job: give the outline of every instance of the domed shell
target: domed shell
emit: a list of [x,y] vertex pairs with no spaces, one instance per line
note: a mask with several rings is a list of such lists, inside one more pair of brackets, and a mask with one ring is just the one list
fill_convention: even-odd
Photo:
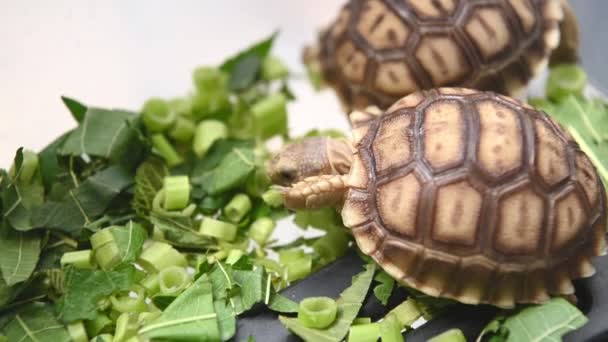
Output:
[[442,88],[437,90],[417,92],[396,102],[384,115],[355,127],[354,156],[348,182],[349,187],[342,213],[344,224],[351,228],[359,247],[395,278],[430,295],[446,297],[470,304],[486,303],[507,308],[517,303],[541,303],[552,295],[573,294],[572,279],[594,274],[591,258],[605,253],[606,197],[602,183],[592,163],[565,131],[545,114],[514,100],[494,93],[455,88]]
[[327,82],[336,89],[343,103],[348,110],[365,108],[370,105],[377,105],[384,109],[401,97],[421,89],[428,89],[444,86],[458,86],[497,92],[512,95],[524,86],[547,62],[550,54],[559,44],[559,25],[563,17],[563,10],[559,0],[407,0],[395,1],[373,0],[350,0],[343,8],[335,21],[320,37],[319,59],[323,75]]

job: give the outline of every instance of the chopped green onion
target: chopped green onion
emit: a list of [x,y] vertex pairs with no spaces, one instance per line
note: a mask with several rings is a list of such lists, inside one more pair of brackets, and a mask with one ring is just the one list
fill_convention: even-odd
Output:
[[311,328],[323,329],[331,325],[335,321],[337,313],[337,304],[332,298],[324,297],[311,297],[305,299],[300,302],[298,312],[298,320],[304,325]]
[[182,142],[189,142],[193,138],[195,129],[195,124],[190,119],[182,117],[178,117],[174,125],[169,132],[169,136],[177,141]]
[[349,335],[348,338],[348,342],[376,342],[380,335],[380,325],[377,323],[370,323],[368,324],[354,325],[350,327]]
[[186,98],[175,98],[169,101],[169,108],[179,116],[191,117],[192,115],[192,103],[190,99]]
[[403,334],[401,333],[402,327],[400,323],[394,314],[388,314],[383,320],[380,324],[380,334],[382,342],[404,342]]
[[151,98],[145,102],[142,111],[142,119],[146,127],[153,133],[162,132],[169,128],[174,123],[176,116],[174,112],[169,107],[169,106],[165,100],[158,98]]
[[587,76],[584,70],[580,66],[573,64],[567,64],[561,65],[552,68],[547,82],[546,91],[547,95],[551,100],[558,101],[570,95],[582,95],[584,89],[587,83]]
[[236,263],[244,254],[244,253],[242,250],[238,249],[232,249],[228,254],[227,258],[226,259],[226,263],[232,265]]
[[460,329],[450,329],[430,339],[429,342],[467,342],[467,341],[463,333]]
[[232,241],[235,239],[237,231],[237,226],[231,223],[221,221],[205,217],[201,223],[199,232],[203,235],[213,237],[221,241]]
[[132,337],[126,340],[126,342],[142,342],[142,340],[137,336],[132,336]]
[[282,60],[277,57],[272,55],[268,55],[264,60],[262,66],[262,79],[269,81],[284,78],[288,76],[289,72],[287,67]]
[[298,260],[294,260],[293,262],[285,263],[284,265],[287,271],[287,281],[292,282],[304,278],[311,273],[312,269],[312,256],[308,255],[304,255],[303,257]]
[[217,120],[206,120],[201,122],[200,122],[195,131],[193,142],[193,150],[198,157],[204,156],[215,141],[228,137],[228,129],[226,125],[222,122]]
[[286,134],[287,130],[287,98],[282,94],[278,93],[269,96],[259,101],[252,106],[251,111],[256,135],[262,139],[266,139],[276,135]]
[[156,151],[165,161],[169,167],[174,167],[183,163],[184,161],[183,159],[177,152],[164,135],[160,134],[156,134],[151,136],[152,145]]
[[85,250],[70,252],[65,252],[61,258],[60,263],[63,266],[68,265],[72,265],[77,268],[85,268],[90,269],[94,268],[92,261],[92,251],[89,249]]
[[131,313],[123,313],[116,319],[116,328],[114,337],[113,342],[125,342],[132,337],[136,336],[138,328],[137,319],[138,315]]
[[161,271],[158,276],[160,287],[160,291],[162,295],[172,296],[177,295],[187,287],[190,283],[190,277],[186,271],[183,267],[172,266],[166,268]]
[[224,90],[213,90],[215,91],[199,92],[193,95],[192,102],[192,109],[193,117],[198,120],[205,118],[212,118],[224,120],[229,116],[232,110],[232,105],[230,101],[229,94]]
[[131,296],[130,292],[122,295],[112,295],[110,299],[113,309],[117,311],[122,313],[129,312],[144,312],[147,308],[145,301],[145,289],[141,286],[136,286],[132,289],[136,296]]
[[358,317],[353,320],[353,325],[366,324],[372,323],[372,321],[370,317]]
[[[90,239],[93,250],[94,257],[98,265],[104,270],[108,270],[119,264],[124,259],[122,259],[118,244],[115,240],[114,231],[124,230],[125,226],[110,226],[99,231],[92,235]],[[139,225],[131,222],[130,224]],[[143,229],[140,225],[139,229]]]
[[190,194],[191,188],[188,176],[169,176],[164,178],[164,209],[169,210],[180,210],[185,208],[189,204]]
[[389,314],[393,314],[396,319],[398,320],[402,327],[409,326],[423,315],[416,303],[414,299],[408,299],[403,302],[392,310]]
[[251,209],[252,205],[251,201],[246,194],[236,194],[224,208],[224,214],[228,220],[234,223],[239,223]]
[[140,263],[145,269],[159,271],[171,266],[187,266],[187,261],[185,257],[170,245],[162,242],[155,241],[147,247],[141,254],[139,260]]
[[22,154],[23,158],[21,166],[21,171],[19,177],[21,181],[26,183],[30,183],[34,175],[38,168],[39,164],[39,160],[38,156],[35,152],[28,150],[23,150]]
[[67,325],[67,329],[70,336],[73,342],[88,342],[88,338],[87,333],[85,329],[85,327],[82,321],[78,321]]
[[282,192],[276,189],[271,189],[267,191],[262,195],[262,197],[263,201],[270,206],[275,208],[278,207],[283,206],[283,196]]
[[86,330],[88,336],[95,336],[100,334],[100,333],[112,331],[110,329],[114,323],[102,312],[97,312],[96,317],[92,320],[88,320],[84,322]]
[[225,90],[226,84],[227,86],[228,76],[218,68],[210,67],[200,67],[195,69],[193,73],[193,82],[199,92],[211,92],[219,90]]
[[331,229],[326,232],[326,234],[313,243],[312,246],[319,255],[327,261],[331,261],[345,254],[349,246],[349,236],[346,230],[340,229]]
[[284,264],[287,263],[296,262],[300,260],[304,257],[305,257],[305,253],[302,249],[298,248],[291,248],[289,249],[285,249],[281,250],[278,252],[279,256],[279,261]]
[[151,273],[153,274],[148,274],[140,283],[140,285],[144,287],[146,289],[146,293],[150,296],[153,296],[157,294],[160,290],[159,275],[156,273]]
[[103,335],[99,335],[92,338],[90,342],[113,342],[113,336],[110,334],[101,334]]
[[250,227],[249,232],[249,237],[255,241],[261,246],[264,246],[274,230],[276,226],[275,222],[271,218],[267,217],[260,217],[253,222]]

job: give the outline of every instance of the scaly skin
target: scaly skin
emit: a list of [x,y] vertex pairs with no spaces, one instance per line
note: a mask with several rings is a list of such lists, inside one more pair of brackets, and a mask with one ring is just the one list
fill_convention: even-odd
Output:
[[323,137],[311,137],[286,146],[270,163],[268,172],[274,184],[277,184],[283,193],[286,207],[292,209],[316,209],[328,206],[340,207],[344,199],[344,195],[347,187],[346,182],[352,161],[352,152],[350,143],[343,139],[335,139]]

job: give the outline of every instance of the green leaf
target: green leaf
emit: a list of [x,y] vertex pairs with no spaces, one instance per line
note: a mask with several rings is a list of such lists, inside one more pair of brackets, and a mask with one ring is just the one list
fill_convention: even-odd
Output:
[[216,312],[220,331],[222,340],[226,341],[230,339],[235,335],[236,331],[236,315],[234,309],[223,300],[215,300],[214,303],[214,308]]
[[395,280],[389,275],[386,272],[382,271],[375,276],[374,280],[380,283],[374,288],[373,292],[376,297],[383,305],[387,305],[388,300],[390,297],[394,288]]
[[90,320],[96,318],[97,306],[98,301],[118,291],[126,291],[131,287],[135,280],[136,269],[131,266],[127,266],[110,271],[82,269],[72,268],[67,272],[65,282],[66,293],[60,300],[58,304],[58,309],[61,319],[66,322],[73,322],[79,320],[86,319]]
[[64,325],[59,322],[55,316],[52,308],[49,304],[37,303],[32,303],[22,307],[16,312],[12,318],[0,331],[3,334],[7,337],[8,341],[19,341],[24,342],[28,341],[35,342],[45,341],[62,342],[70,342],[72,340]]
[[[477,341],[489,341],[496,342],[506,335],[506,342],[527,341],[559,341],[564,334],[582,327],[588,320],[576,307],[563,298],[554,298],[542,305],[530,306],[505,319],[500,319],[492,321],[482,332]],[[507,336],[504,330],[509,331]]]
[[375,264],[368,264],[365,271],[354,277],[352,285],[348,288],[344,290],[337,301],[338,307],[338,314],[334,323],[326,329],[315,329],[306,327],[296,318],[292,318],[283,316],[279,316],[280,321],[289,329],[297,335],[306,341],[330,342],[331,341],[342,341],[348,332],[353,321],[356,317],[360,309],[370,287],[375,271]]
[[[0,310],[6,305],[8,304],[14,299],[18,292],[16,287],[14,287],[8,286],[1,275],[2,272],[0,272]],[[1,328],[1,323],[0,326]]]
[[62,96],[61,98],[63,102],[66,106],[74,118],[78,123],[82,122],[85,116],[86,110],[87,112],[87,107],[83,104],[76,100],[65,96]]
[[64,231],[70,233],[75,233],[82,229],[85,225],[91,224],[96,219],[102,216],[114,198],[128,187],[133,184],[133,176],[121,167],[117,166],[111,166],[105,169],[88,178],[77,187],[68,191],[62,201],[58,202],[52,201],[46,201],[34,214],[33,221],[35,227],[42,227]]
[[36,232],[23,232],[15,231],[8,227],[0,227],[0,269],[6,285],[11,286],[26,280],[30,277],[35,268],[39,258],[41,245],[40,235]]
[[132,204],[132,206],[138,216],[145,218],[152,209],[152,203],[154,198],[157,193],[163,186],[164,177],[169,173],[164,163],[160,160],[156,158],[145,160],[137,169],[135,177],[135,192]]
[[59,163],[58,155],[58,151],[70,133],[70,132],[64,134],[43,149],[38,155],[39,157],[40,171],[46,192],[50,192],[52,186],[58,176],[63,170]]
[[257,43],[225,61],[220,67],[221,70],[229,74],[230,74],[229,87],[232,90],[241,90],[246,88],[259,78],[263,61],[269,53],[272,47],[274,40],[279,33],[275,32],[269,37]]
[[215,311],[214,304],[214,299],[212,293],[212,286],[207,276],[203,275],[198,279],[169,305],[159,318],[139,330],[139,334],[147,338],[157,340],[192,341],[219,341],[221,335],[218,324],[218,316]]
[[118,248],[120,259],[118,265],[130,263],[135,261],[141,253],[143,245],[147,237],[147,232],[142,226],[130,220],[125,226],[116,226],[111,228],[110,230],[114,238],[114,242]]
[[270,310],[281,313],[297,313],[299,308],[299,304],[284,296],[280,294],[276,293],[271,295],[268,307]]
[[246,141],[242,141],[223,140],[217,142],[209,155],[205,157],[199,165],[206,165],[205,167],[195,166],[193,173],[192,183],[201,185],[204,190],[211,195],[214,195],[232,190],[237,187],[244,184],[248,176],[255,170],[255,159],[253,147]]
[[262,301],[265,293],[264,284],[264,271],[262,267],[258,266],[250,270],[233,270],[232,273],[236,285],[240,286],[240,293],[239,298],[241,301],[243,311],[249,310],[253,305]]
[[20,176],[23,169],[23,150],[21,147],[16,153],[14,160],[14,176],[9,180],[10,176],[3,180],[6,184],[2,193],[3,213],[9,224],[13,228],[22,231],[26,231],[35,228],[32,217],[34,210],[38,208],[44,202],[44,189],[41,178],[37,170],[32,180],[28,183],[21,180]]
[[343,228],[341,219],[339,213],[333,208],[323,208],[325,209],[311,210],[297,210],[294,219],[294,223],[298,226],[303,229],[307,229],[308,227],[312,227],[325,230],[330,230],[333,228],[338,227]]
[[70,133],[59,152],[63,155],[78,156],[85,154],[94,157],[99,157],[107,159],[114,163],[119,163],[124,166],[136,165],[141,160],[144,145],[140,138],[136,124],[136,117],[133,113],[117,110],[109,110],[97,108],[88,108],[82,122],[74,131]]

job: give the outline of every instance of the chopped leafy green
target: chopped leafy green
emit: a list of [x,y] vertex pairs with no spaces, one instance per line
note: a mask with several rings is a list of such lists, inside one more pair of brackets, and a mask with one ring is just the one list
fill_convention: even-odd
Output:
[[276,32],[269,37],[257,43],[235,56],[228,59],[221,65],[220,69],[230,75],[229,82],[229,88],[232,90],[243,90],[252,84],[257,78],[261,76],[262,63],[269,53],[277,34]]
[[111,166],[90,177],[73,189],[68,191],[60,202],[52,201],[46,201],[34,214],[33,221],[35,227],[42,227],[64,231],[68,233],[77,233],[86,225],[90,224],[104,213],[114,198],[128,187],[133,184],[133,177],[129,172],[118,166]]
[[39,233],[35,232],[23,232],[15,231],[10,228],[0,226],[0,268],[2,276],[6,285],[11,286],[28,279],[33,272],[38,262],[41,246],[41,239]]
[[368,264],[365,271],[354,277],[352,285],[348,288],[344,290],[337,301],[338,305],[338,314],[334,323],[327,328],[323,329],[314,329],[303,326],[297,319],[283,316],[279,317],[280,321],[289,329],[306,341],[342,341],[348,332],[353,321],[356,317],[366,296],[374,276],[375,268],[374,264]]
[[159,159],[153,158],[145,161],[137,168],[135,179],[135,192],[132,204],[132,206],[135,211],[140,217],[145,218],[152,209],[152,205],[154,198],[163,185],[163,181],[168,172],[167,167]]
[[144,242],[147,237],[147,233],[142,226],[130,220],[125,226],[116,226],[109,228],[114,238],[113,243],[117,246],[119,260],[118,260],[117,265],[127,264],[135,261],[141,252]]
[[374,280],[380,283],[373,289],[374,294],[379,301],[384,305],[386,305],[395,285],[395,280],[389,275],[386,272],[382,271],[375,276]]
[[561,337],[568,332],[579,328],[587,322],[587,318],[573,305],[564,299],[557,297],[542,305],[538,305],[530,306],[508,317],[501,317],[489,323],[479,336],[478,341],[489,341],[496,342],[556,340],[561,340]]
[[[201,185],[204,190],[211,195],[217,194],[229,191],[236,187],[244,184],[247,178],[253,171],[255,167],[255,158],[253,148],[247,142],[222,140],[215,144],[214,150],[205,158],[207,162],[203,161],[202,164],[207,166],[202,170],[196,168],[192,179],[192,183]],[[209,169],[209,167],[215,163],[215,167]],[[196,172],[201,171],[201,174]]]
[[0,332],[6,336],[8,341],[21,341],[36,342],[40,341],[69,342],[72,340],[64,325],[59,322],[54,313],[52,308],[49,304],[39,303],[32,303],[21,307],[11,316],[12,318],[4,327],[0,327]]
[[124,266],[124,267],[110,271],[82,269],[70,268],[66,275],[65,282],[65,294],[60,300],[58,304],[58,310],[60,314],[60,318],[65,322],[72,322],[84,319],[94,319],[97,314],[97,306],[99,300],[116,292],[128,290],[134,282],[136,272],[134,267],[130,266]]
[[268,304],[268,308],[276,312],[283,313],[297,313],[298,311],[299,304],[284,296],[280,294],[276,293],[276,294],[271,295],[270,300]]
[[99,157],[107,159],[114,163],[119,163],[122,165],[136,165],[143,154],[144,147],[139,135],[137,125],[135,121],[136,117],[133,113],[117,110],[109,110],[97,108],[88,108],[85,114],[82,122],[74,131],[70,133],[59,152],[63,155],[80,156],[84,154],[93,157]]
[[74,99],[65,96],[61,96],[62,102],[63,102],[70,112],[75,120],[80,124],[83,120],[85,116],[87,110],[87,106]]
[[163,312],[160,317],[140,329],[138,333],[146,338],[164,340],[193,341],[219,341],[222,335],[218,323],[218,316],[215,311],[211,282],[207,276],[202,276],[171,303]]

